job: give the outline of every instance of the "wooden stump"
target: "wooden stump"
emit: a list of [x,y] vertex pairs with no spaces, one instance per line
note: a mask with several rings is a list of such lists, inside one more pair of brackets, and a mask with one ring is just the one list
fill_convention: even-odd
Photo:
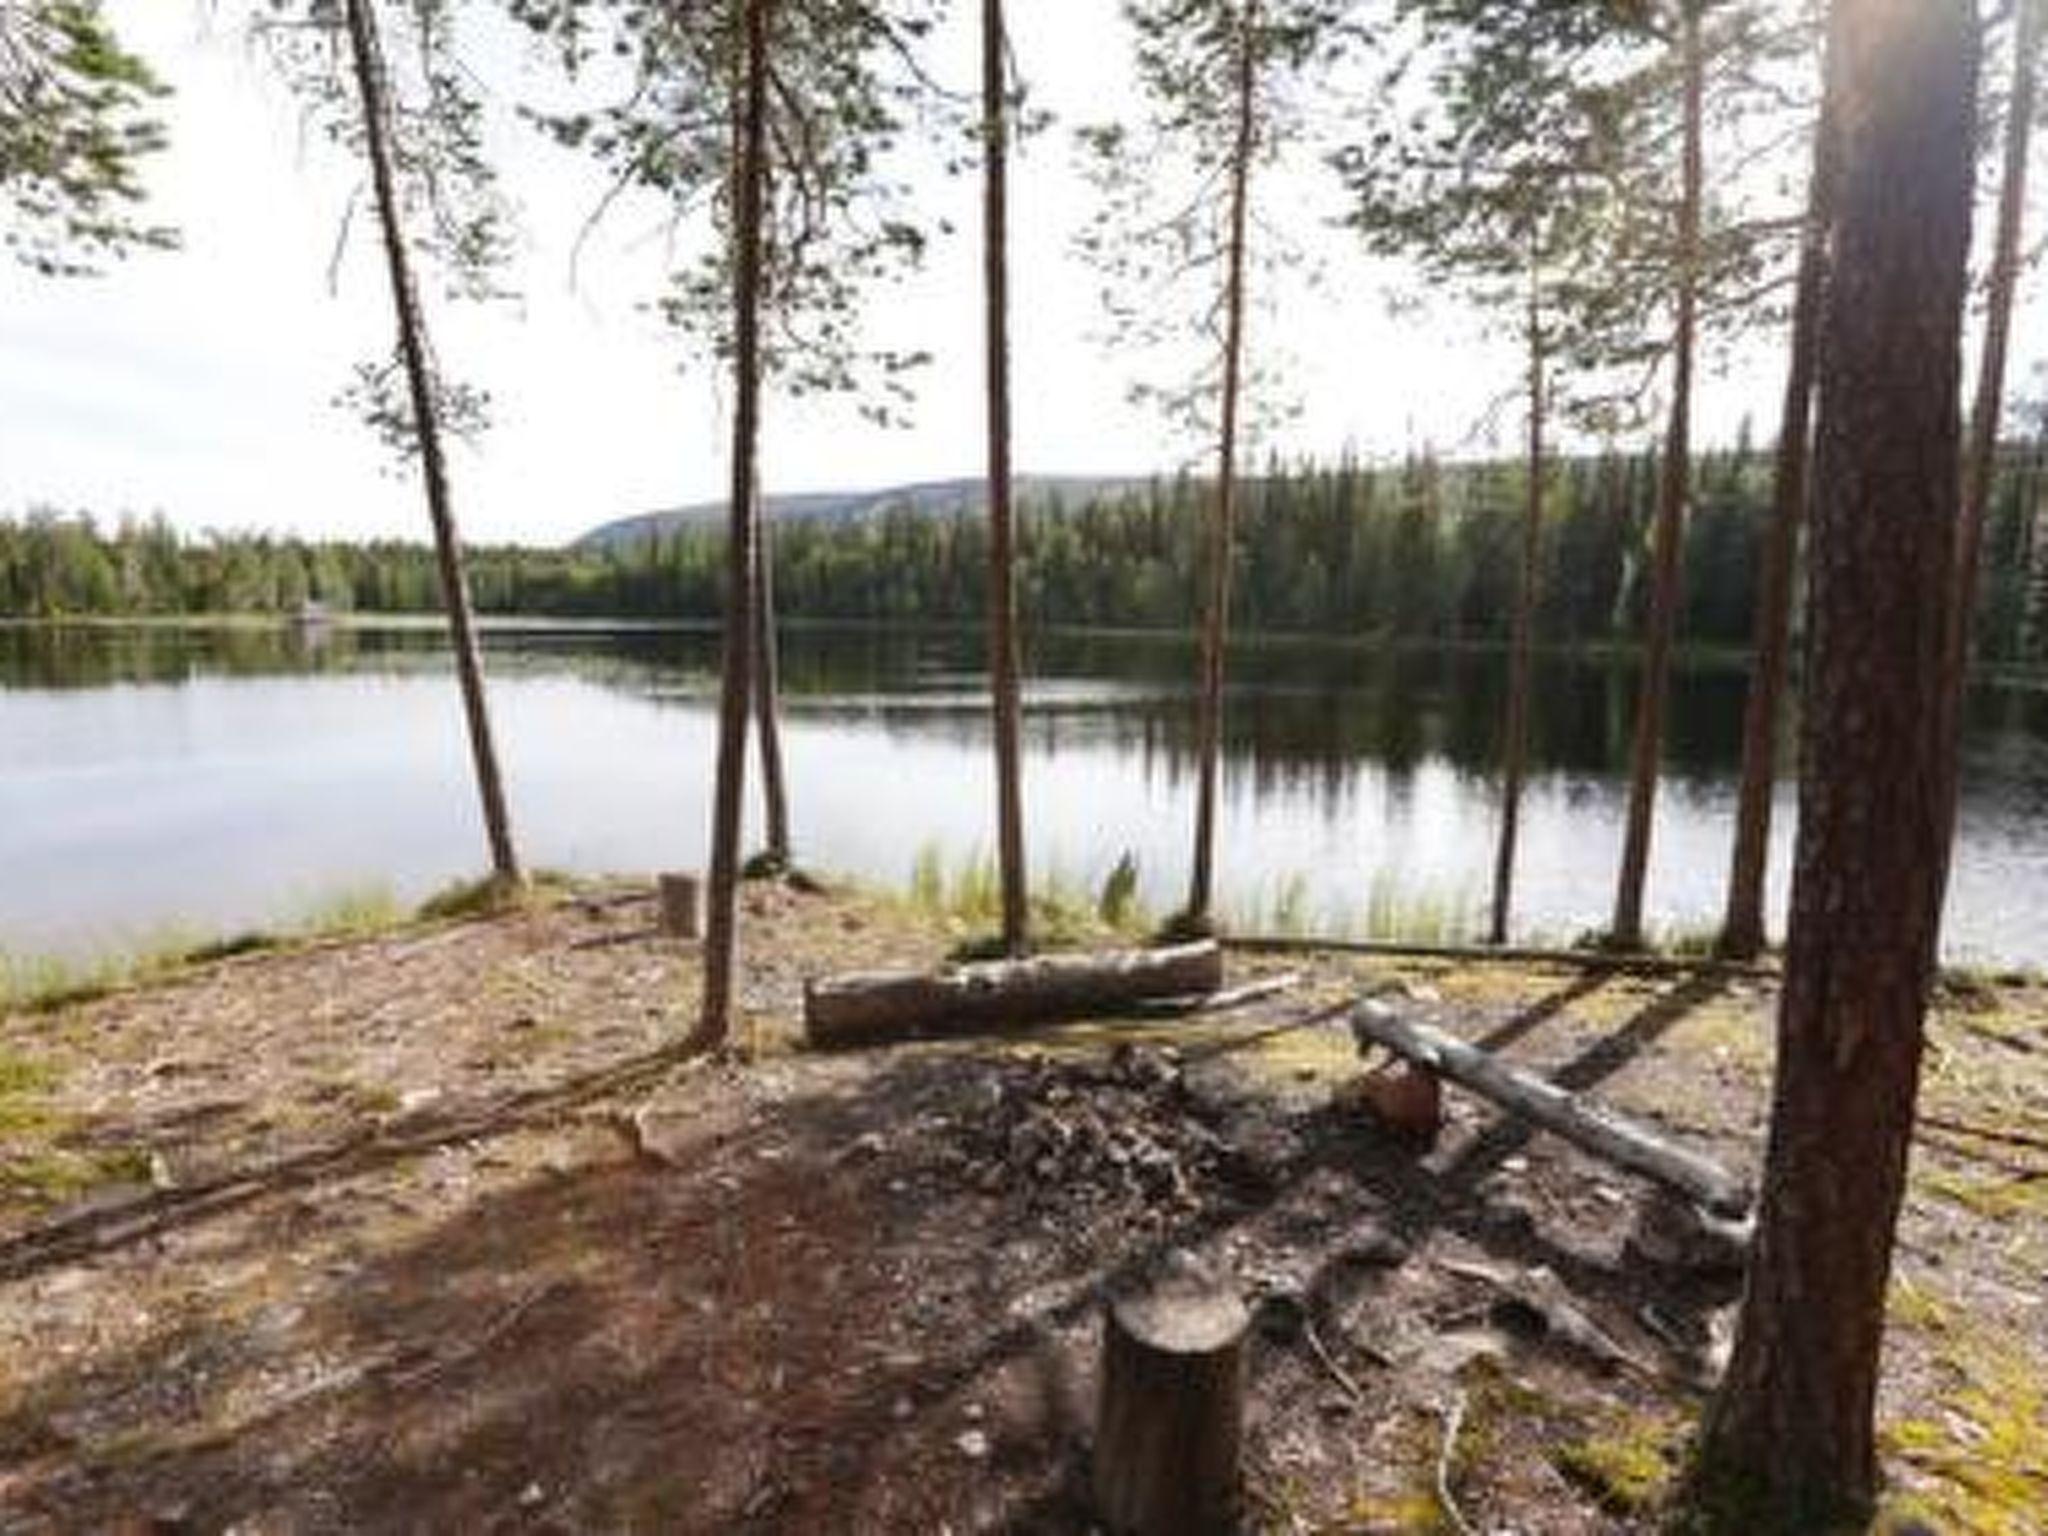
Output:
[[1114,1299],[1106,1312],[1094,1473],[1097,1513],[1115,1536],[1224,1536],[1239,1529],[1240,1453],[1245,1392],[1245,1350],[1249,1313],[1236,1293],[1207,1274],[1188,1266]]
[[662,932],[672,937],[694,940],[701,937],[702,882],[695,874],[663,873],[657,878]]

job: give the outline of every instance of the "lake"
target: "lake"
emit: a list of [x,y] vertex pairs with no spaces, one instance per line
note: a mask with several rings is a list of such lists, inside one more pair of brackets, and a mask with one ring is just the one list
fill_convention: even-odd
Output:
[[[432,626],[349,624],[328,627],[0,626],[0,950],[59,953],[280,922],[343,894],[375,887],[410,900],[486,864],[448,653]],[[1392,921],[1478,926],[1488,890],[1495,825],[1493,772],[1506,667],[1501,655],[1293,642],[1241,646],[1227,709],[1219,871],[1221,906],[1244,922],[1360,932]],[[714,737],[717,636],[700,629],[501,624],[486,634],[492,701],[522,851],[529,865],[595,873],[702,866]],[[899,887],[932,849],[956,864],[993,846],[990,734],[975,636],[793,628],[784,640],[785,726],[797,849],[801,861]],[[1183,891],[1192,808],[1193,647],[1178,637],[1048,635],[1031,643],[1025,729],[1027,833],[1035,868],[1092,891],[1128,851],[1154,910],[1169,910]],[[1619,848],[1635,670],[1628,661],[1548,656],[1540,664],[1514,929],[1523,939],[1566,939],[1606,920]],[[1987,684],[1971,700],[1961,835],[1946,950],[1952,958],[2048,965],[2048,934],[2030,904],[2048,885],[2048,690]],[[1668,933],[1712,926],[1724,884],[1745,678],[1729,668],[1689,667],[1676,677],[1648,900],[1651,925]],[[1773,857],[1773,910],[1781,912],[1794,801],[1787,750]]]

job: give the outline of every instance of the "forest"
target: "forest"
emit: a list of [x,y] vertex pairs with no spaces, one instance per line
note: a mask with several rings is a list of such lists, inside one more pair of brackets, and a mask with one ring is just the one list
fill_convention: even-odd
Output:
[[[10,1289],[0,1323],[45,1373],[0,1408],[0,1490],[54,1527],[331,1522],[330,1486],[364,1527],[745,1529],[1456,1530],[1490,1529],[2036,1531],[2048,1494],[2037,1233],[2048,1108],[2035,982],[1963,983],[1937,966],[1961,801],[1960,741],[1973,668],[2036,666],[2048,650],[2041,433],[2010,379],[2041,245],[2028,220],[2048,0],[1121,0],[1034,57],[999,0],[265,0],[242,17],[251,54],[360,178],[342,234],[373,253],[389,324],[344,397],[417,489],[431,543],[353,546],[25,511],[0,527],[0,597],[12,617],[439,611],[489,876],[396,933],[204,945],[166,988],[54,990],[0,1058],[41,1170],[86,1168],[141,1189],[0,1238],[0,1285],[97,1263],[85,1281]],[[1486,932],[1424,952],[1230,933],[1219,917],[1233,641],[1249,631],[1504,647]],[[453,306],[500,299],[519,234],[515,129],[599,179],[585,232],[626,203],[662,221],[669,270],[641,303],[718,382],[725,519],[629,550],[469,548],[459,532],[457,438],[487,442],[488,397],[445,357]],[[722,639],[701,868],[560,895],[531,869],[486,679],[479,613],[715,619]],[[990,867],[937,929],[808,870],[785,762],[778,629],[790,617],[985,628]],[[1193,630],[1186,896],[1132,935],[1125,870],[1079,915],[1032,866],[1024,736],[1030,625]],[[0,2],[0,226],[26,282],[181,257],[148,201],[169,90],[99,0]],[[1353,305],[1406,303],[1388,272],[1489,330],[1513,462],[1274,463],[1267,436],[1295,407],[1265,323],[1315,281]],[[1099,294],[1108,359],[1159,423],[1157,458],[1200,468],[1079,508],[1018,504],[1011,189],[1049,133],[1079,167],[1091,210],[1070,254]],[[891,287],[945,238],[970,238],[985,495],[971,511],[784,526],[763,514],[779,409],[836,396],[881,427],[913,408],[930,349],[891,333]],[[1538,645],[1626,646],[1637,663],[1610,919],[1569,950],[1515,950]],[[1677,657],[1711,645],[1745,664],[1742,764],[1725,835],[1726,904],[1704,957],[1654,953],[1646,915]],[[243,1219],[258,1276],[229,1316],[185,1289],[116,1312],[112,1298],[206,1260],[194,1230]],[[1738,353],[1783,382],[1762,447],[1706,445],[1704,385]],[[1098,42],[1115,25],[1125,76],[1093,121],[1049,123],[1031,85]],[[1312,182],[1351,264],[1331,278],[1291,217]],[[879,831],[907,829],[930,786],[894,779],[870,794]],[[1782,926],[1766,911],[1773,817],[1796,816]],[[39,1346],[65,1321],[117,1361],[76,1371]],[[976,187],[971,233],[928,206],[937,177]],[[343,1212],[340,1185],[405,1178],[374,1216]],[[222,1122],[204,1157],[155,1130]],[[197,1098],[189,1078],[255,1085],[249,1098]],[[161,1413],[195,1428],[135,1455]]]
[[[1271,468],[1248,485],[1234,611],[1241,631],[1504,645],[1510,635],[1523,466],[1503,463],[1443,465],[1424,457],[1396,467]],[[90,517],[47,513],[0,521],[0,611],[22,618],[295,615],[310,601],[337,613],[437,613],[439,597],[431,547],[402,541],[358,544],[227,533],[184,538],[162,520],[96,525]],[[1188,476],[1156,481],[1105,503],[1023,506],[1016,568],[1020,613],[1035,626],[1189,630],[1198,616],[1189,599],[1208,487]],[[966,511],[885,511],[850,524],[822,520],[785,523],[773,549],[780,612],[796,620],[978,625],[987,619],[985,517]],[[1535,634],[1547,646],[1623,645],[1640,632],[1655,458],[1568,458],[1552,464],[1539,563]],[[482,614],[712,621],[721,613],[722,530],[687,526],[665,539],[617,548],[582,544],[556,549],[475,544],[467,550],[470,586]],[[1769,457],[1737,448],[1701,455],[1685,537],[1681,631],[1688,647],[1725,649],[1747,646],[1770,489]],[[2048,551],[2037,550],[2044,467],[2038,448],[2009,452],[1992,489],[1974,631],[1983,664],[2035,669],[2048,655]]]

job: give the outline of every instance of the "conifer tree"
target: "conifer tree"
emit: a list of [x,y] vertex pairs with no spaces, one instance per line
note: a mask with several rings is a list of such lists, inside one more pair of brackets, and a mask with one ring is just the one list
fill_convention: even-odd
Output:
[[11,0],[0,8],[0,242],[17,261],[47,276],[81,275],[132,250],[163,249],[177,243],[171,228],[137,221],[137,210],[144,197],[142,168],[166,143],[164,127],[152,113],[168,91],[145,61],[124,48],[98,0]]

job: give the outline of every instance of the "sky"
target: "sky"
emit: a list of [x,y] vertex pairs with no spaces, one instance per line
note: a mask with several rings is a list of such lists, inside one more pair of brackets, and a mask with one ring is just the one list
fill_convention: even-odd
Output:
[[[187,533],[215,528],[348,537],[424,534],[418,490],[335,398],[358,363],[388,354],[392,323],[367,217],[357,219],[338,265],[337,232],[362,175],[338,150],[304,133],[290,95],[207,0],[108,0],[116,26],[176,90],[165,111],[173,148],[149,166],[152,216],[180,226],[182,250],[132,258],[95,279],[55,281],[0,267],[0,515],[42,505],[106,516],[162,514]],[[644,308],[672,258],[658,211],[627,206],[600,226],[571,271],[574,239],[603,190],[598,174],[513,126],[500,96],[499,165],[522,210],[515,305],[434,307],[430,320],[444,365],[492,394],[494,428],[453,458],[458,517],[470,539],[553,545],[614,517],[719,497],[727,471],[723,392]],[[1132,95],[1114,0],[1055,0],[1014,8],[1017,63],[1056,125],[1026,147],[1012,175],[1015,460],[1021,472],[1097,474],[1169,471],[1196,454],[1153,410],[1128,403],[1133,360],[1103,345],[1098,280],[1072,252],[1093,196],[1074,166],[1072,129]],[[1392,455],[1426,443],[1456,454],[1488,446],[1474,430],[1517,374],[1513,354],[1453,307],[1403,309],[1390,301],[1410,288],[1399,270],[1364,260],[1328,225],[1338,210],[1335,184],[1309,165],[1276,176],[1267,203],[1318,254],[1323,284],[1274,286],[1250,328],[1253,353],[1278,359],[1300,413],[1262,446],[1288,455]],[[955,225],[918,277],[872,298],[873,336],[933,353],[909,429],[875,429],[845,403],[769,401],[763,481],[771,492],[861,488],[980,473],[982,432],[977,178],[932,176],[920,201]],[[1768,371],[1707,384],[1701,436],[1727,438],[1745,412],[1769,417]],[[965,90],[974,82],[974,40],[962,8],[934,51],[935,69]],[[1508,413],[1494,442],[1508,446],[1517,425]]]

